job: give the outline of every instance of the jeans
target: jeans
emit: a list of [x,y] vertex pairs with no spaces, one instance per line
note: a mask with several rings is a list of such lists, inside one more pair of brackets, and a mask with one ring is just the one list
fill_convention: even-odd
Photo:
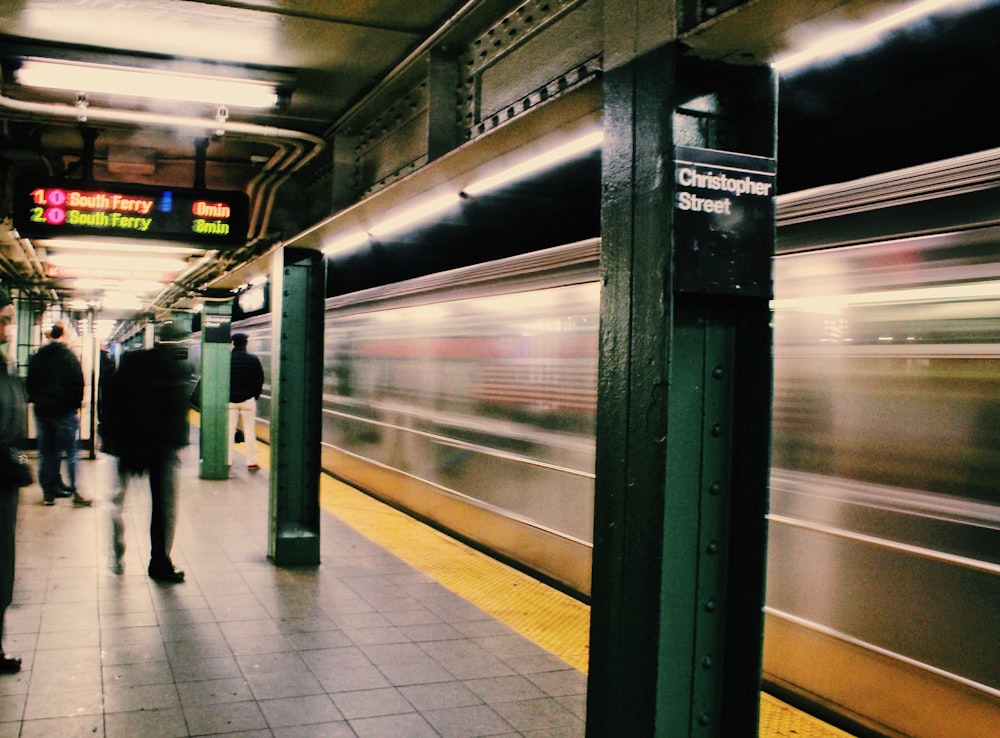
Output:
[[77,453],[77,438],[79,426],[78,416],[75,412],[67,415],[51,418],[36,417],[39,458],[39,483],[46,497],[50,497],[58,493],[61,462],[64,454],[67,462],[69,487],[72,491],[76,491]]

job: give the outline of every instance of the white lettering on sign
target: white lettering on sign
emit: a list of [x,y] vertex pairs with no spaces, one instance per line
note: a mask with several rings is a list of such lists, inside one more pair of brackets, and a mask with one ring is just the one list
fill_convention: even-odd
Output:
[[677,182],[683,187],[691,187],[732,193],[738,197],[747,194],[758,196],[770,196],[773,183],[756,181],[749,176],[738,178],[734,178],[722,173],[710,171],[702,173],[691,167],[682,167],[677,170]]
[[713,199],[700,197],[690,192],[685,191],[677,193],[677,209],[687,211],[726,214],[731,214],[731,202],[730,198]]
[[[702,172],[695,166],[679,166],[676,170],[676,180],[679,188],[675,196],[675,208],[680,211],[725,215],[734,215],[733,197],[738,199],[746,196],[757,197],[768,197],[772,195],[773,181],[761,181],[749,175],[733,176],[712,168]],[[696,194],[688,189],[680,189],[687,188],[724,194],[730,196],[715,198]]]

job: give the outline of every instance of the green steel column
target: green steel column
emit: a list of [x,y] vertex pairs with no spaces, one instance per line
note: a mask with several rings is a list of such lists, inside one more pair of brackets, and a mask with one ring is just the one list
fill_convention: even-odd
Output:
[[[773,160],[775,145],[775,79],[769,69],[703,63],[683,57],[679,44],[670,43],[605,72],[603,173],[601,350],[598,402],[594,555],[587,737],[755,736],[758,721],[770,419],[770,257],[773,252]],[[754,200],[744,192],[681,187],[681,157],[705,157],[697,172],[752,178],[762,195]],[[720,203],[685,213],[695,194]],[[741,156],[750,162],[748,173],[722,166]]]
[[14,301],[16,316],[16,345],[7,347],[8,360],[16,361],[18,375],[26,377],[28,364],[31,356],[38,347],[32,345],[33,335],[35,328],[35,303],[29,298],[21,293],[14,295]]
[[271,447],[269,555],[277,565],[307,565],[319,563],[319,489],[321,441],[323,362],[323,323],[325,270],[321,253],[308,249],[284,248],[273,256],[271,285],[273,350],[271,359],[272,393],[270,437]]
[[229,478],[228,436],[229,367],[230,361],[230,330],[233,302],[231,298],[207,300],[204,304],[202,314],[200,377],[200,461],[199,478],[213,480]]

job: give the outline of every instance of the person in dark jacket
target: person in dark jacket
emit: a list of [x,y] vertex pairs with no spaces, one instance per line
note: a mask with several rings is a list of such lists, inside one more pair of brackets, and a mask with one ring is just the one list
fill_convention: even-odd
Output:
[[[0,674],[18,672],[21,667],[21,659],[7,655],[2,646],[5,612],[13,598],[15,555],[15,532],[19,492],[18,486],[9,480],[0,478]],[[0,445],[15,446],[23,440],[25,425],[25,406],[22,388],[16,377],[7,374],[7,357],[0,351]],[[8,331],[14,319],[14,311],[9,293],[0,286],[0,348],[5,347],[9,340]]]
[[235,443],[237,424],[241,423],[246,445],[245,452],[248,470],[255,471],[260,470],[256,458],[256,403],[262,391],[264,377],[262,365],[258,357],[247,351],[248,336],[244,333],[234,333],[231,338],[233,345],[230,364],[229,433],[229,447],[228,460],[231,467]]
[[[92,501],[79,495],[76,488],[77,468],[77,438],[79,430],[79,411],[82,405],[84,386],[84,379],[80,362],[66,343],[65,327],[60,323],[55,323],[47,334],[51,341],[39,349],[29,362],[26,383],[28,401],[34,405],[37,433],[39,460],[38,475],[45,505],[53,505],[56,497],[71,496],[75,507],[91,506]],[[67,463],[69,486],[64,489],[59,472],[64,456]]]
[[176,569],[170,557],[176,522],[178,450],[189,444],[188,399],[193,368],[187,357],[186,340],[190,333],[177,323],[169,322],[158,327],[156,345],[150,349],[125,353],[117,370],[106,384],[101,427],[103,447],[107,452],[118,457],[118,481],[116,493],[112,499],[113,571],[120,574],[123,570],[122,557],[125,550],[122,511],[127,486],[131,477],[148,474],[151,495],[150,548],[149,576],[158,582],[177,583],[184,581],[184,572]]

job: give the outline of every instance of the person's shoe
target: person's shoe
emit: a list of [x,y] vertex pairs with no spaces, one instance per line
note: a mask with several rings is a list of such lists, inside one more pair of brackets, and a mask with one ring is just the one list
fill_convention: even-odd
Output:
[[43,495],[43,504],[46,506],[51,506],[55,504],[55,497],[53,494],[45,493]]
[[167,583],[179,583],[183,582],[185,576],[183,571],[178,570],[171,565],[163,567],[153,567],[151,564],[148,570],[149,577],[156,581]]
[[259,471],[261,467],[257,464],[251,464],[249,465],[248,466],[248,470],[252,472]]
[[0,654],[0,673],[5,674],[10,674],[19,672],[21,669],[22,662],[20,658],[14,657],[10,657]]
[[88,507],[92,506],[93,502],[91,499],[84,498],[74,492],[73,497],[72,503],[74,507]]

